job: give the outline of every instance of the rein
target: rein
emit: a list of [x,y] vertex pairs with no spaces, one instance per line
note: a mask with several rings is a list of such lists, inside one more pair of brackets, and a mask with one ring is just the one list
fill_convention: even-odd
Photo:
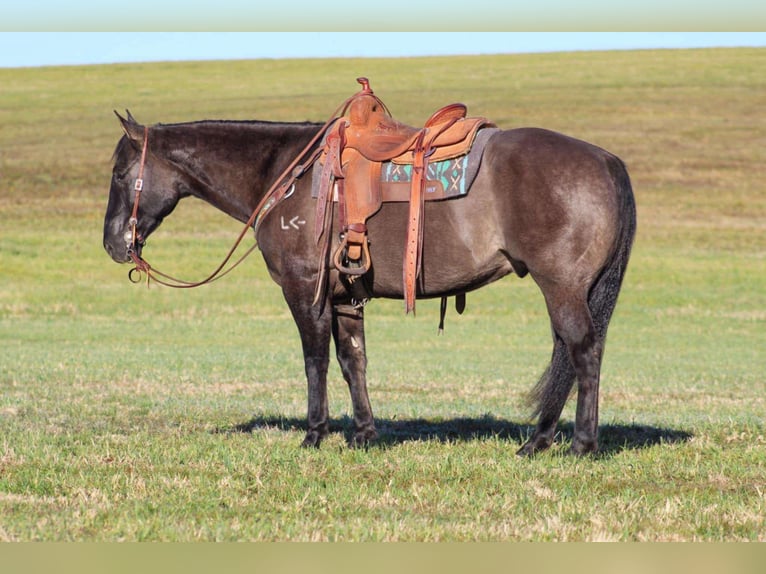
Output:
[[[129,220],[130,232],[130,239],[127,243],[128,254],[135,265],[128,273],[129,280],[134,283],[140,282],[144,273],[147,278],[147,286],[151,280],[168,287],[179,288],[192,288],[208,284],[228,274],[258,247],[257,240],[258,227],[266,214],[281,201],[291,195],[295,187],[295,183],[317,159],[324,150],[321,146],[314,150],[308,157],[304,163],[299,165],[300,161],[325,133],[331,124],[346,112],[348,107],[358,96],[371,93],[365,78],[358,78],[359,83],[363,85],[363,89],[346,100],[337,108],[317,133],[274,182],[257,205],[231,248],[219,266],[208,277],[196,282],[184,281],[157,270],[138,254],[137,247],[145,245],[145,240],[137,230],[140,195],[144,188],[143,177],[149,141],[149,127],[144,125],[144,138],[138,176],[134,183],[135,197],[131,216]],[[229,268],[224,270],[247,233],[252,226],[257,241],[235,262]]]

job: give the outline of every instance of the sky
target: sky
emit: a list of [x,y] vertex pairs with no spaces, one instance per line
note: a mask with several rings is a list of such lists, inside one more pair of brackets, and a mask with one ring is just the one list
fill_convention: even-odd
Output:
[[337,57],[398,57],[604,50],[666,48],[731,47],[766,47],[766,32],[338,32],[0,32],[0,68],[171,61]]

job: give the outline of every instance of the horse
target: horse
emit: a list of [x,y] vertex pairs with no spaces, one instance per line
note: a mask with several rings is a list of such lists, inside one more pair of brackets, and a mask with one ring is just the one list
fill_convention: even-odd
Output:
[[[552,360],[529,395],[535,428],[516,454],[527,457],[551,447],[564,405],[577,388],[575,428],[568,452],[579,456],[598,452],[598,413],[600,372],[606,336],[627,267],[636,230],[636,208],[630,178],[622,159],[595,145],[554,131],[533,127],[498,130],[488,139],[478,172],[465,197],[425,203],[421,269],[417,299],[462,295],[511,274],[532,277],[544,297],[553,336]],[[306,432],[302,447],[318,447],[329,432],[327,381],[331,338],[351,398],[354,424],[349,447],[364,447],[378,438],[367,388],[364,308],[355,297],[349,281],[333,267],[315,239],[318,225],[310,171],[293,176],[291,189],[253,224],[253,215],[263,207],[265,190],[282,176],[303,149],[316,150],[321,123],[306,122],[207,120],[147,126],[117,113],[123,132],[114,152],[112,176],[104,222],[103,247],[116,263],[140,262],[145,241],[184,197],[199,198],[255,230],[256,240],[271,278],[279,285],[300,334],[308,390]],[[367,224],[372,267],[364,276],[370,297],[403,299],[402,268],[407,219],[407,204],[386,202]],[[341,229],[332,231],[332,248],[339,246]],[[321,272],[327,286],[317,295],[316,284]]]

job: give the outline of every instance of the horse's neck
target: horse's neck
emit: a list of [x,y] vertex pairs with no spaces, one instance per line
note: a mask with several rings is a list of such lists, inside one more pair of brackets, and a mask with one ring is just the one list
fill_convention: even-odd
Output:
[[176,155],[188,158],[182,165],[189,177],[196,182],[193,194],[240,221],[246,221],[270,187],[316,132],[319,127],[303,124],[282,124],[261,122],[211,124],[206,128],[220,130],[215,136],[202,139],[195,149],[177,150]]

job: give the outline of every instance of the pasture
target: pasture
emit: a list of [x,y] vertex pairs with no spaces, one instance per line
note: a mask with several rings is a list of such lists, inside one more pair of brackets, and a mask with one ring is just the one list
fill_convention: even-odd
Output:
[[[0,541],[703,541],[766,540],[766,115],[766,49],[726,49],[365,60],[269,60],[0,70]],[[464,316],[448,311],[445,334],[437,337],[438,301],[419,301],[417,317],[404,316],[402,301],[373,300],[367,307],[368,382],[381,440],[366,451],[346,448],[351,403],[337,364],[330,367],[329,392],[334,431],[319,450],[298,449],[304,433],[306,393],[300,342],[287,307],[257,253],[220,283],[189,291],[129,284],[126,267],[113,264],[100,245],[111,168],[110,157],[122,132],[111,110],[129,108],[139,121],[150,124],[209,119],[323,120],[358,87],[354,78],[364,75],[399,120],[418,125],[441,105],[458,101],[503,127],[540,126],[590,141],[621,156],[630,170],[638,207],[638,237],[607,340],[601,387],[601,455],[580,460],[563,455],[571,438],[574,403],[567,404],[557,442],[549,452],[528,460],[513,456],[532,428],[524,398],[548,362],[551,346],[545,306],[533,280],[510,277],[469,295]],[[201,279],[218,264],[240,230],[239,224],[199,201],[187,199],[150,239],[144,255],[161,269],[190,279]]]

